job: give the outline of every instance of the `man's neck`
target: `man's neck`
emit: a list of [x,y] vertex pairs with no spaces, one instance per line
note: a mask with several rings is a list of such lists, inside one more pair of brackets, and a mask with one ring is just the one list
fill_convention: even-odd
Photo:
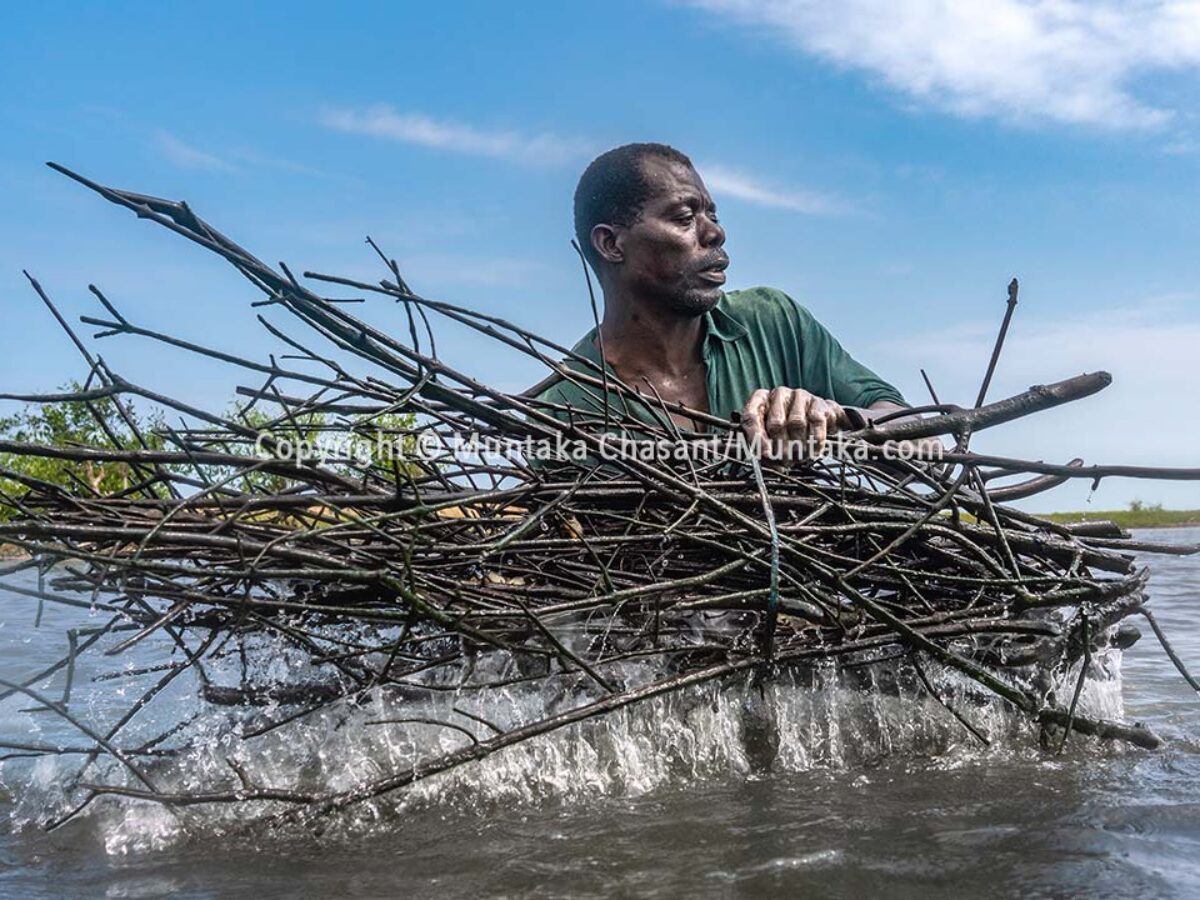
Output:
[[694,371],[701,358],[701,342],[703,338],[703,317],[681,315],[654,305],[606,291],[604,316],[600,324],[600,336],[603,341],[606,359],[618,372],[636,376],[664,376],[668,378],[684,376]]

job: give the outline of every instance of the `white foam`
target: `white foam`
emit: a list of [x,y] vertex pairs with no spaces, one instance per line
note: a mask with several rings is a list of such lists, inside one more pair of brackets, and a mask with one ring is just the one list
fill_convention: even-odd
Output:
[[[783,677],[757,688],[749,676],[654,698],[513,746],[381,798],[356,805],[335,823],[334,832],[352,834],[384,826],[403,810],[442,805],[486,810],[546,802],[573,802],[601,796],[638,796],[674,783],[729,776],[748,777],[765,764],[790,773],[821,768],[846,772],[897,754],[940,758],[949,766],[989,753],[1037,752],[1028,728],[996,701],[980,702],[979,687],[928,662],[924,669],[940,695],[992,741],[987,750],[937,702],[868,669],[857,672],[852,686],[829,667],[802,678]],[[187,729],[188,746],[179,757],[144,765],[160,790],[231,790],[240,783],[227,760],[236,760],[256,785],[307,791],[342,791],[409,768],[418,762],[465,747],[470,740],[457,730],[424,724],[368,724],[375,719],[423,718],[453,721],[485,740],[493,734],[488,728],[451,710],[456,705],[507,730],[589,700],[593,693],[512,687],[481,693],[432,692],[427,700],[401,702],[376,689],[366,704],[339,703],[243,744],[237,714],[211,707]],[[192,834],[217,835],[286,808],[278,803],[215,805],[170,809],[152,803],[108,797],[95,802],[85,814],[111,854],[157,850]],[[28,767],[0,769],[16,798],[14,821],[28,826],[65,807],[64,785],[78,760],[50,757]],[[1081,698],[1081,712],[1113,719],[1122,717],[1119,651],[1099,657]],[[110,759],[97,763],[88,780],[130,783],[128,773]],[[1059,680],[1059,703],[1069,702],[1078,669]],[[178,707],[179,714],[201,707],[198,701]]]

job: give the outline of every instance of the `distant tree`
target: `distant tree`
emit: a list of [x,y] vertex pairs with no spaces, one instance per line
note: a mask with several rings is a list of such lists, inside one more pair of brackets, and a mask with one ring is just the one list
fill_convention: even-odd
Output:
[[[287,413],[275,404],[240,407],[234,403],[223,417],[295,448],[330,447],[343,453],[330,457],[329,466],[349,476],[356,472],[354,460],[393,472],[393,457],[404,472],[404,458],[415,446],[408,432],[416,421],[414,415],[395,413],[333,421],[323,412]],[[129,409],[130,426],[111,397],[92,400],[70,400],[28,405],[16,414],[0,417],[0,435],[8,440],[46,446],[112,448],[116,444],[126,448],[167,449],[173,447],[162,411],[141,414]],[[129,463],[61,460],[42,456],[0,452],[0,520],[12,519],[19,512],[4,498],[18,498],[29,489],[15,475],[57,485],[72,493],[109,495],[125,490],[142,480]],[[210,483],[230,479],[228,486],[236,490],[273,493],[286,489],[292,481],[283,473],[258,471],[240,474],[233,466],[203,466],[201,476]],[[251,458],[260,452],[254,438],[230,436],[206,443],[212,448]],[[76,393],[84,389],[75,381],[61,387],[60,394]],[[181,465],[179,469],[192,471],[192,465]],[[352,444],[343,439],[353,435]]]
[[[267,406],[258,405],[248,408],[233,406],[226,412],[226,418],[240,423],[279,442],[287,442],[293,454],[302,446],[311,453],[314,448],[328,454],[327,465],[340,473],[353,476],[361,465],[378,466],[391,473],[393,459],[403,470],[416,445],[409,433],[415,424],[415,415],[406,413],[391,413],[356,416],[335,421],[322,412],[287,413],[275,404]],[[274,492],[286,487],[288,480],[285,475],[259,472],[245,477],[242,486],[251,485],[256,489]],[[226,448],[230,453],[257,453],[259,448],[235,442]]]
[[[113,447],[115,441],[125,447],[142,447],[134,433],[135,427],[149,449],[162,449],[165,444],[162,434],[163,417],[159,411],[139,417],[135,410],[129,410],[133,429],[120,414],[115,401],[109,397],[86,401],[74,400],[29,405],[16,414],[0,418],[0,434],[8,440],[62,447]],[[27,488],[5,473],[15,473],[60,486],[72,492],[109,494],[121,491],[136,483],[137,474],[127,462],[72,461],[10,453],[0,453],[0,488],[7,496],[20,496]],[[60,388],[61,393],[79,392],[83,388],[75,381]],[[0,504],[0,518],[11,518],[14,512],[7,504]]]

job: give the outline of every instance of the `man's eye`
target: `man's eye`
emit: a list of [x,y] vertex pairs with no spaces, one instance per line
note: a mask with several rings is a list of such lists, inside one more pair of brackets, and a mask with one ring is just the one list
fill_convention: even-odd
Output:
[[690,212],[686,212],[675,217],[675,221],[676,221],[682,224],[691,224],[694,219],[694,215]]

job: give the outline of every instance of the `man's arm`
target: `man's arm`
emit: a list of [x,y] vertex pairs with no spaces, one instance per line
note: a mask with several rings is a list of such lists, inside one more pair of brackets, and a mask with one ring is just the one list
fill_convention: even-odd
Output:
[[811,390],[781,386],[754,390],[746,402],[740,417],[746,436],[762,455],[776,448],[808,457],[822,453],[829,435],[838,431],[858,427],[878,414],[907,408],[899,391],[852,357],[824,326],[806,309],[780,291],[762,291],[765,307],[777,313],[766,325],[779,330],[781,342],[798,350],[777,377],[808,386]]

